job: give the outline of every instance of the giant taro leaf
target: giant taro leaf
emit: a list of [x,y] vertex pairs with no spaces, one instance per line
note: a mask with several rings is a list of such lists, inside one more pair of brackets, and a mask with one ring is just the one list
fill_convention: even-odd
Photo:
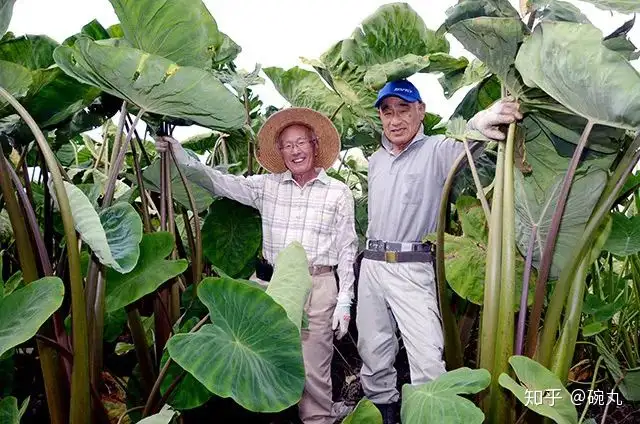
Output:
[[108,207],[97,213],[91,202],[79,188],[72,184],[64,182],[65,187],[71,207],[75,227],[83,241],[87,243],[101,263],[122,273],[127,273],[134,268],[140,255],[139,244],[142,238],[142,223],[138,214],[130,204],[122,202]]
[[125,274],[109,269],[106,276],[106,289],[105,312],[109,313],[128,305],[159,288],[163,283],[175,277],[185,271],[188,265],[187,261],[183,259],[175,260],[165,260],[164,258],[170,254],[174,246],[174,238],[169,232],[157,232],[144,235],[140,244],[140,254],[137,264],[133,270]]
[[365,126],[380,131],[381,127],[377,113],[373,106],[377,97],[377,91],[364,84],[368,68],[344,60],[341,54],[344,41],[339,41],[321,55],[319,61],[312,61],[311,65],[333,89],[338,94],[348,110],[353,113],[354,127]]
[[[508,359],[520,383],[519,384],[504,372],[499,377],[499,384],[514,394],[521,403],[536,413],[552,419],[558,424],[574,424],[578,422],[576,409],[572,401],[572,397],[556,375],[532,359],[522,356],[513,356]],[[540,393],[540,399],[536,398],[533,402],[531,398],[536,392]]]
[[640,252],[640,216],[627,217],[619,212],[613,215],[613,222],[611,232],[603,248],[611,253],[620,256],[628,256]]
[[494,73],[499,76],[512,94],[518,96],[522,95],[522,89],[517,75],[514,68],[514,64],[519,47],[524,37],[526,28],[520,18],[506,18],[479,17],[459,22],[447,29],[463,46],[480,60]]
[[522,44],[516,59],[516,66],[526,84],[531,87],[539,87],[571,111],[588,119],[595,123],[633,130],[640,127],[640,74],[622,55],[607,48],[602,43],[602,32],[592,25],[566,22],[542,22],[535,29],[532,35]]
[[257,412],[277,412],[297,403],[302,394],[305,376],[299,331],[295,324],[289,319],[284,309],[262,290],[229,278],[207,278],[198,286],[198,296],[209,310],[212,324],[205,325],[195,333],[174,335],[168,342],[167,347],[171,358],[192,375],[213,393],[222,397],[230,397],[246,409]]
[[0,299],[0,356],[12,348],[32,338],[49,317],[61,306],[64,295],[64,285],[58,277],[44,277],[16,290],[9,295]]
[[[551,140],[547,129],[530,118],[525,118],[526,136],[526,156],[532,170],[530,174],[525,176],[519,169],[515,169],[515,198],[516,240],[518,248],[522,254],[526,254],[533,228],[537,228],[533,259],[533,266],[538,268],[553,215],[555,211],[564,176],[573,150],[568,150],[565,155],[560,155],[557,146],[570,145],[562,140]],[[555,245],[550,274],[552,279],[557,277],[565,262],[571,255],[576,244],[607,181],[607,170],[613,155],[591,158],[580,165],[572,184],[564,211]]]
[[202,229],[203,238],[202,242],[204,255],[214,265],[220,268],[229,275],[236,277],[255,257],[262,242],[261,231],[261,221],[259,213],[253,208],[229,199],[219,199],[212,206],[211,211],[205,219]]
[[311,290],[312,280],[308,270],[309,266],[305,250],[299,242],[293,242],[284,249],[279,252],[275,260],[274,272],[266,291],[272,298],[284,308],[291,321],[300,329],[302,323],[303,309]]
[[478,369],[474,370],[464,367],[445,373],[434,380],[424,384],[416,386],[405,384],[402,389],[401,421],[405,424],[439,423],[456,424],[481,424],[484,420],[484,414],[473,402],[461,396],[478,393],[487,387],[491,381],[491,377],[488,371],[484,369]]
[[238,46],[227,36],[219,31],[217,24],[202,0],[110,0],[119,19],[125,38],[136,48],[155,55],[162,56],[180,65],[202,68],[210,68],[219,62],[227,62],[233,60],[239,51]]
[[406,3],[393,3],[382,6],[373,14],[365,19],[348,40],[343,40],[341,54],[343,59],[361,66],[368,66],[390,62],[407,54],[425,56],[431,53],[449,51],[449,43],[444,37],[427,28],[421,17]]
[[165,58],[133,48],[107,46],[83,37],[72,46],[59,46],[54,53],[54,60],[64,71],[81,81],[95,86],[110,94],[125,99],[147,112],[188,120],[209,128],[223,130],[242,127],[245,119],[245,111],[238,99],[219,81],[210,72],[194,67],[182,67]]
[[434,53],[449,53],[449,44],[445,37],[427,28],[421,17],[406,3],[392,3],[381,7],[363,21],[361,25],[354,31],[351,37],[342,41],[340,54],[342,59],[367,70],[365,82],[369,87],[380,89],[387,81],[405,78],[417,72],[426,70],[430,62],[430,55]]

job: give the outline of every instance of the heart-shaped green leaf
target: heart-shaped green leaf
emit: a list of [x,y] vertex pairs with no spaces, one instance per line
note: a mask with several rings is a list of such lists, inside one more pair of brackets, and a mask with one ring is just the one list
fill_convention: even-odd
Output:
[[521,384],[516,383],[508,374],[502,373],[499,377],[499,384],[514,394],[519,401],[531,410],[539,414],[552,419],[558,424],[576,424],[578,421],[576,409],[572,401],[572,397],[555,374],[537,362],[525,356],[513,356],[508,359]]
[[83,241],[87,243],[101,263],[122,273],[127,273],[134,268],[140,254],[139,245],[142,238],[142,223],[138,214],[130,204],[122,202],[106,208],[98,214],[88,198],[79,188],[72,184],[64,182],[72,212],[75,227]]
[[238,203],[229,199],[219,199],[214,202],[210,212],[205,219],[202,229],[202,241],[204,254],[209,261],[229,275],[235,277],[255,258],[262,241],[260,216],[256,209]]
[[64,295],[64,285],[58,277],[45,277],[30,283],[7,296],[0,299],[0,356],[10,349],[32,338],[48,318],[61,306]]
[[613,224],[611,232],[603,248],[603,249],[620,256],[628,256],[640,252],[640,216],[627,217],[623,214],[615,213],[613,216]]
[[116,47],[85,38],[77,40],[73,47],[61,46],[54,51],[54,60],[67,73],[80,81],[97,87],[108,93],[126,100],[147,112],[184,119],[209,128],[223,130],[242,127],[246,118],[244,109],[237,98],[209,72],[196,67],[182,67],[163,57],[150,54],[138,49],[126,47]]
[[174,246],[174,238],[169,232],[157,232],[144,235],[140,244],[140,254],[136,265],[129,273],[123,274],[111,269],[107,270],[106,281],[106,289],[105,312],[111,312],[128,305],[159,288],[163,283],[185,271],[189,264],[185,259],[173,260],[163,259],[170,254]]
[[434,380],[427,383],[416,386],[405,384],[402,389],[401,420],[403,424],[439,423],[458,424],[481,424],[484,420],[484,414],[473,402],[460,396],[466,394],[475,394],[486,388],[490,383],[491,377],[488,371],[484,369],[474,370],[464,367],[446,373]]
[[198,296],[209,310],[212,324],[205,325],[195,333],[174,335],[167,343],[169,353],[173,359],[212,392],[221,397],[230,397],[246,409],[257,412],[278,412],[296,403],[301,398],[305,377],[299,330],[288,317],[284,309],[262,290],[228,278],[206,278],[198,286]]

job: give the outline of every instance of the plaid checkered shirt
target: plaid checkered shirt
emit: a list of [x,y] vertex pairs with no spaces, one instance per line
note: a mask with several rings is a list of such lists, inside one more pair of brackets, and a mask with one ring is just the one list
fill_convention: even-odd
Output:
[[255,208],[260,212],[262,219],[263,241],[263,258],[273,264],[278,252],[294,241],[300,242],[305,249],[310,266],[337,266],[340,289],[338,296],[338,303],[350,303],[353,298],[354,273],[353,266],[357,254],[358,240],[355,230],[354,203],[353,196],[347,185],[330,176],[321,168],[316,178],[301,187],[296,182],[289,171],[279,174],[262,174],[247,177],[223,173],[205,165],[188,154],[182,149],[176,149],[176,158],[189,180],[216,195],[226,197]]

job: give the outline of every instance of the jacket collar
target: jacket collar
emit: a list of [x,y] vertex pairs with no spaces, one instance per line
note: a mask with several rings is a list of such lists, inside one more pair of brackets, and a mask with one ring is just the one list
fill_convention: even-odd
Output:
[[[324,184],[330,184],[330,177],[323,168],[315,168],[318,173],[317,178],[310,180],[307,184],[311,183],[317,180]],[[297,183],[293,178],[291,171],[287,169],[283,174],[282,181],[291,181],[297,184]]]
[[423,141],[426,137],[424,133],[424,126],[425,125],[421,124],[416,134],[412,140],[403,151],[398,154],[392,153],[393,146],[384,133],[382,133],[381,142],[384,149],[390,154],[396,156],[411,148],[415,144]]

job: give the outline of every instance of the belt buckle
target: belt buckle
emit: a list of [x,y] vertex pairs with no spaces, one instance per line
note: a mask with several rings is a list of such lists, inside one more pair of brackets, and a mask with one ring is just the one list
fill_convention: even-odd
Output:
[[397,253],[399,252],[393,251],[385,251],[385,261],[388,262],[393,263],[397,262]]

